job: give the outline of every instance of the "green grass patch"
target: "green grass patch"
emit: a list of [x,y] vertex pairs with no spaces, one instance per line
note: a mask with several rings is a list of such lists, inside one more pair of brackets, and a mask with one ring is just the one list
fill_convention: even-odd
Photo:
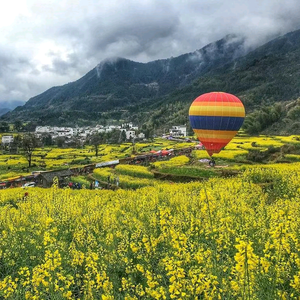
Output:
[[185,166],[181,166],[183,167],[171,167],[163,168],[159,170],[160,173],[169,174],[180,176],[186,176],[204,178],[210,178],[218,176],[218,171],[212,168],[206,169],[199,168],[195,167]]

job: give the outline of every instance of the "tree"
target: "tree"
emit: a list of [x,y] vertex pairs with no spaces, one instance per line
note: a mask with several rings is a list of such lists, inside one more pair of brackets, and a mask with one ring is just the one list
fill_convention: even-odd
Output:
[[251,134],[257,134],[261,132],[263,130],[267,128],[276,122],[280,120],[282,113],[282,109],[280,105],[274,105],[276,106],[261,107],[259,111],[257,110],[247,115],[244,122],[243,127],[246,133]]
[[287,115],[287,117],[293,120],[299,120],[300,118],[300,106],[296,106],[290,110]]
[[23,147],[21,147],[22,143],[22,136],[18,134],[19,135],[14,136],[14,138],[12,144],[10,146],[10,152],[13,152],[18,153],[18,149]]
[[33,151],[34,151],[37,146],[38,148],[39,143],[38,139],[32,134],[24,134],[21,142],[21,146],[23,154],[28,162],[28,166],[29,168],[31,167],[32,157]]
[[69,140],[68,144],[70,147],[79,148],[83,147],[82,146],[82,141],[81,141],[79,136],[74,136]]
[[113,129],[113,130],[107,133],[107,140],[108,142],[113,144],[117,144],[119,143],[120,135],[120,131],[116,129]]
[[105,142],[105,133],[103,132],[99,133],[95,133],[91,135],[89,139],[89,143],[94,146],[95,150],[95,156],[99,156],[98,155],[99,146],[100,144]]
[[0,123],[0,132],[8,132],[9,130],[9,124],[6,122],[4,121]]
[[23,131],[30,132],[34,132],[36,128],[37,124],[38,123],[34,122],[31,121],[29,122],[24,125],[23,126]]
[[14,123],[14,130],[18,132],[21,131],[21,130],[23,126],[22,122],[20,120],[16,120]]
[[144,133],[145,134],[145,138],[148,139],[153,137],[154,132],[153,128],[149,126],[149,128],[148,126]]
[[194,134],[194,132],[191,126],[190,127],[190,123],[188,123],[187,130],[187,136],[193,136]]
[[47,133],[45,134],[43,134],[42,137],[42,144],[45,146],[49,146],[53,145],[53,142],[51,134]]
[[65,138],[63,137],[57,137],[55,140],[57,147],[62,148],[64,146],[65,142]]
[[121,143],[126,141],[127,137],[126,136],[126,132],[127,131],[123,130],[121,132]]

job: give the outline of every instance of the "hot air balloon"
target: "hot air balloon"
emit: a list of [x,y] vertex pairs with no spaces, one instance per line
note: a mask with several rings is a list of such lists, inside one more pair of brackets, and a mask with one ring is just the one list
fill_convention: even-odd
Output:
[[242,102],[235,96],[231,94],[222,92],[212,92],[201,95],[194,100],[189,109],[189,117],[191,125],[198,139],[205,147],[207,152],[211,156],[215,153],[219,153],[223,147],[227,145],[236,134],[242,125],[245,117],[245,110]]

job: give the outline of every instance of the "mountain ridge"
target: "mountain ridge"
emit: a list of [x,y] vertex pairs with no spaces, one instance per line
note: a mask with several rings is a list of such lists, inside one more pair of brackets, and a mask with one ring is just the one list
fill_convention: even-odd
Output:
[[[145,63],[141,63],[118,57],[104,60],[78,80],[58,87],[52,87],[43,93],[32,98],[23,106],[3,116],[3,120],[27,119],[33,120],[40,124],[54,124],[61,125],[99,123],[109,119],[134,121],[138,124],[145,124],[149,127],[158,128],[175,123],[188,123],[187,110],[194,98],[203,93],[213,91],[223,91],[235,94],[242,100],[248,113],[266,106],[271,106],[278,102],[292,101],[300,97],[300,70],[298,62],[300,58],[300,29],[272,40],[256,49],[245,49],[245,39],[241,37],[230,35],[193,52],[187,53],[174,58],[163,59]],[[162,111],[167,111],[167,115],[163,116]]]
[[[60,86],[50,88],[43,93],[29,99],[24,106],[4,116],[8,119],[14,119],[18,118],[23,119],[27,116],[36,119],[35,112],[44,114],[43,109],[48,115],[49,109],[53,112],[81,110],[86,113],[93,111],[105,112],[108,110],[114,110],[116,106],[124,107],[142,103],[144,99],[155,99],[168,93],[172,92],[175,88],[182,87],[190,83],[195,79],[204,74],[213,68],[222,64],[224,60],[229,61],[240,55],[244,54],[243,44],[245,39],[232,35],[228,35],[223,39],[210,44],[201,49],[172,58],[156,60],[146,63],[135,62],[124,58],[107,59],[101,62],[94,68],[76,81]],[[87,102],[87,109],[82,108],[82,101]]]

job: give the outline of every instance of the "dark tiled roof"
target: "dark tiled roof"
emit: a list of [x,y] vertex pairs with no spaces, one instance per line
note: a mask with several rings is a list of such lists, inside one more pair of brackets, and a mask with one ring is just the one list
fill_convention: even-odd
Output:
[[70,170],[66,169],[68,170],[61,170],[46,172],[41,173],[40,176],[44,179],[49,182],[49,181],[53,181],[53,178],[57,176],[59,179],[64,177],[71,176],[73,174]]

